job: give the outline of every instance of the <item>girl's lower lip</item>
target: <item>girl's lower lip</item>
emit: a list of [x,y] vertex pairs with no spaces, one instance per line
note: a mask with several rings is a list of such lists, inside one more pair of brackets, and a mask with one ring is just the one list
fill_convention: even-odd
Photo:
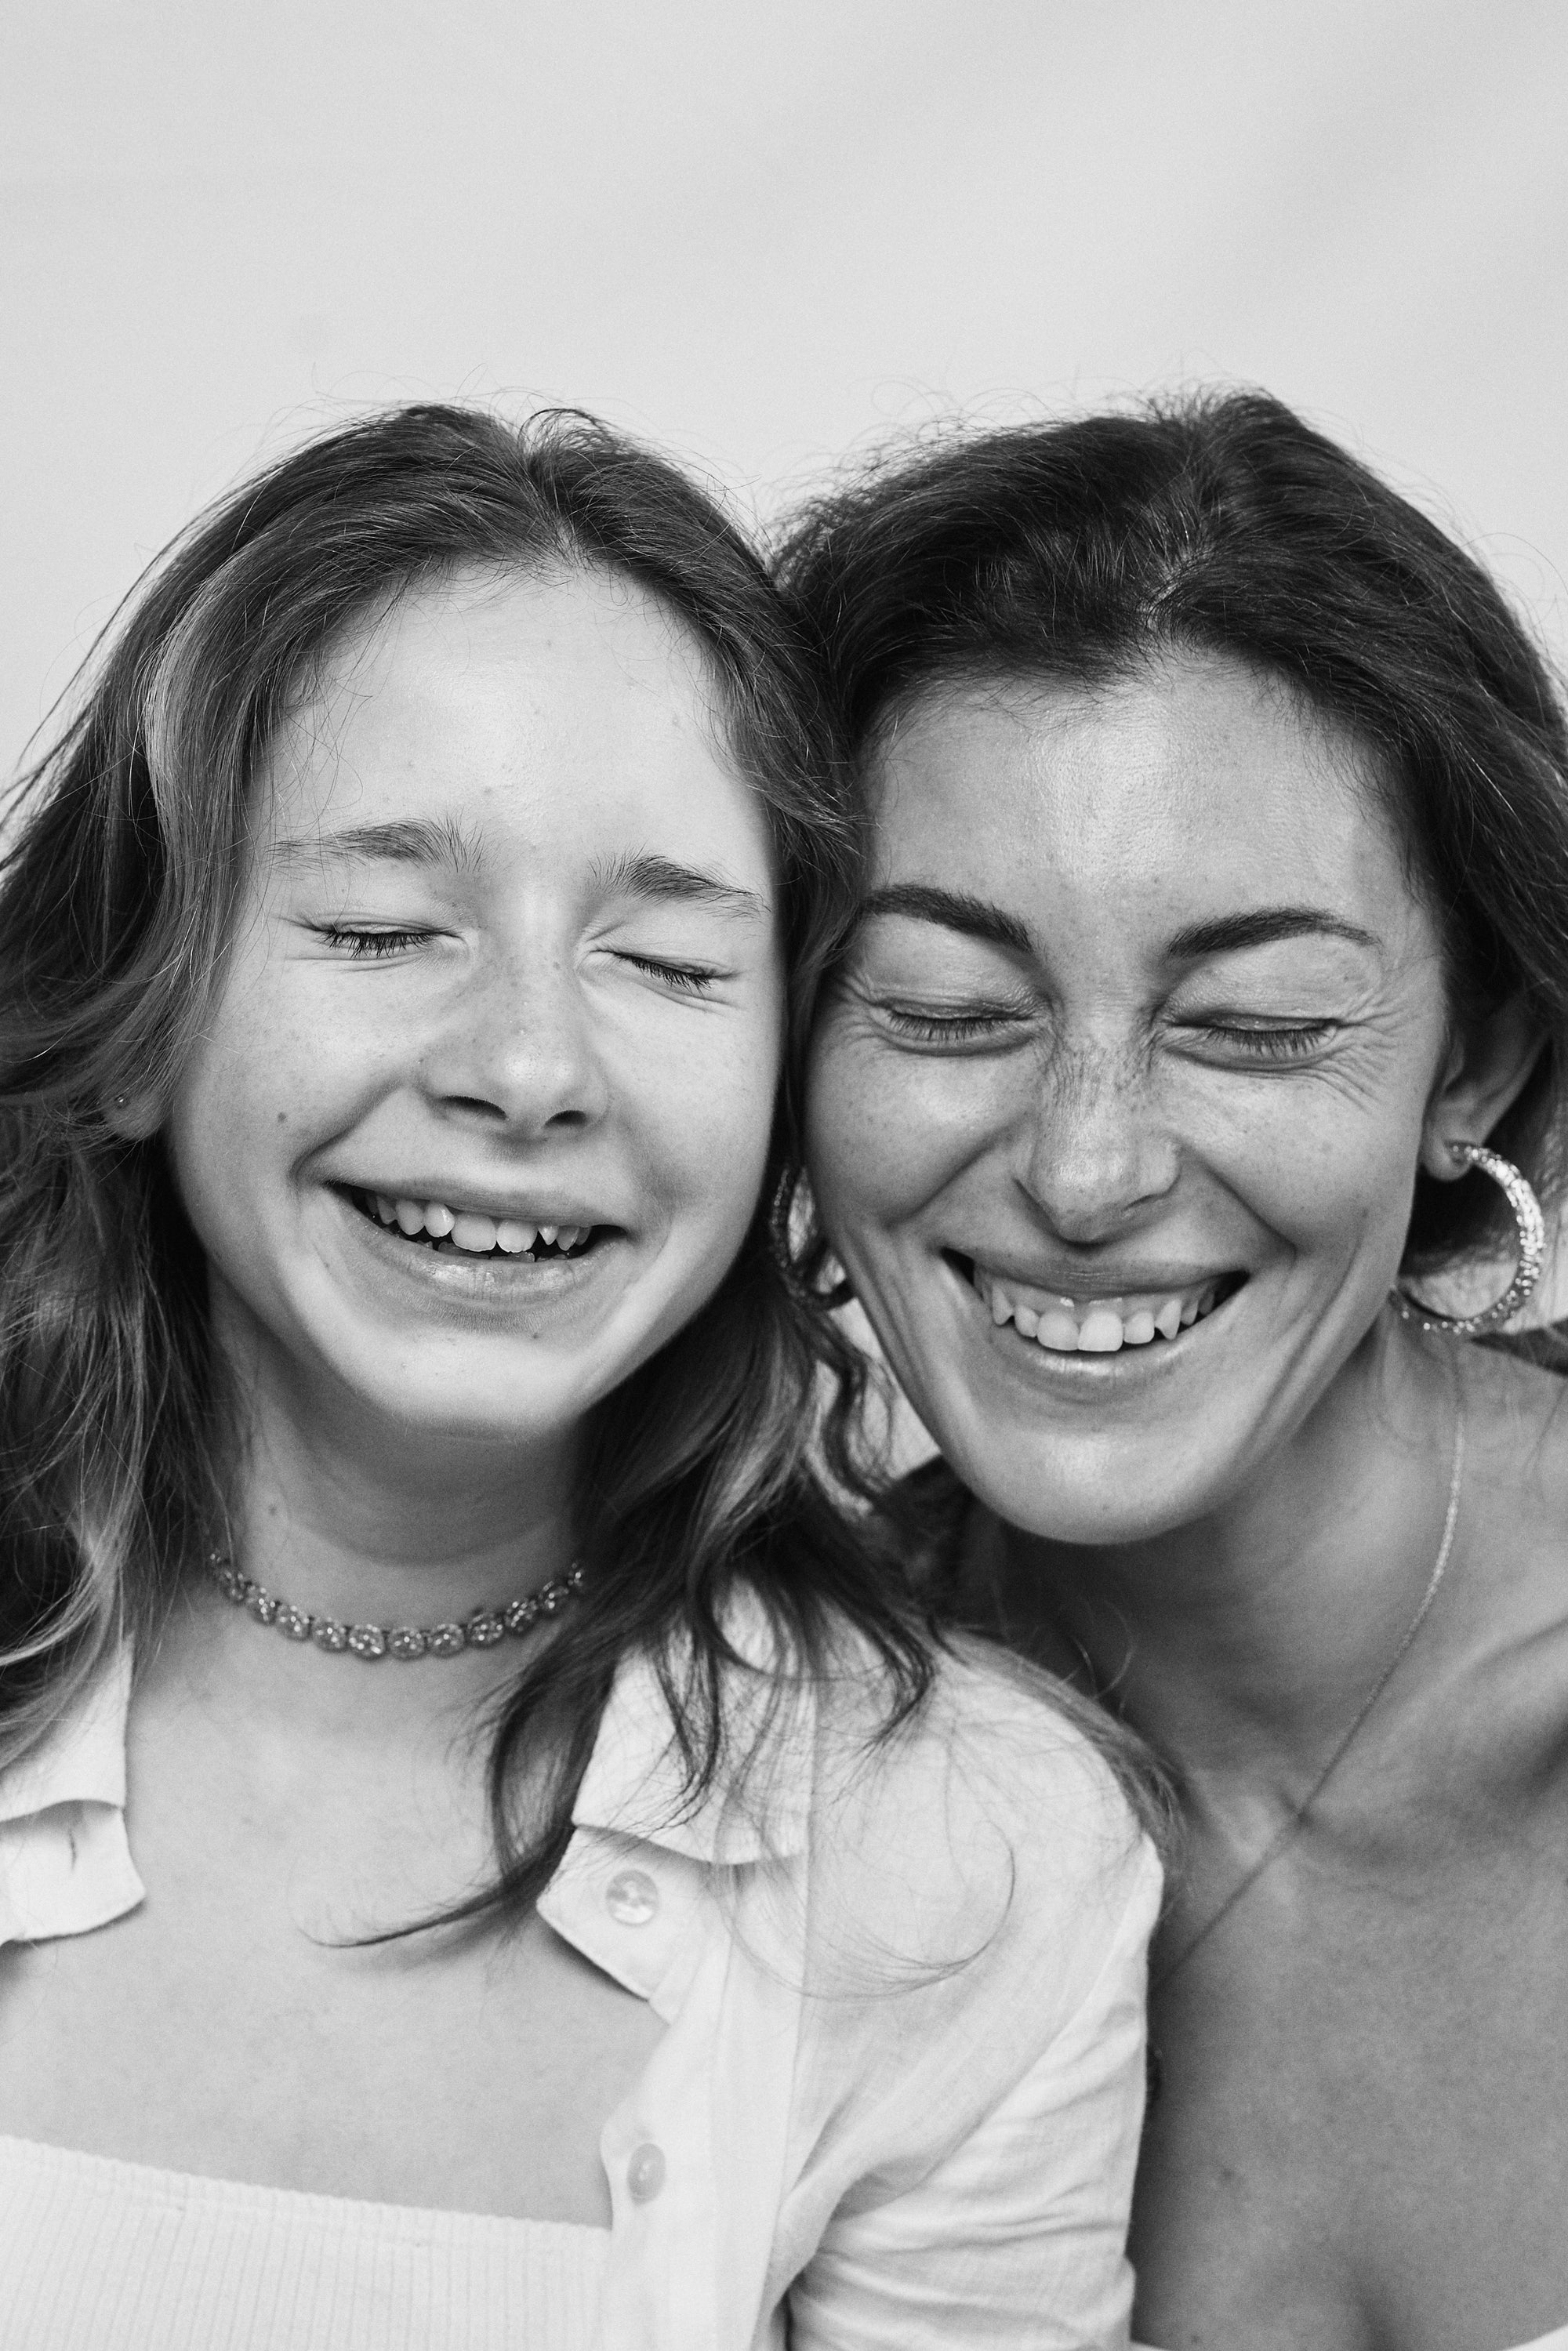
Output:
[[537,1259],[528,1255],[476,1254],[436,1249],[412,1242],[396,1230],[363,1215],[352,1203],[336,1195],[345,1215],[378,1260],[420,1286],[476,1299],[502,1301],[563,1297],[584,1288],[607,1263],[623,1236],[607,1230],[583,1256]]

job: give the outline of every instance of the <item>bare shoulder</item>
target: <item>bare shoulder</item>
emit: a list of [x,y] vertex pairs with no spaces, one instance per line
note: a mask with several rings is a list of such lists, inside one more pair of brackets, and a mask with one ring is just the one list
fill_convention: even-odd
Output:
[[[1461,1365],[1468,1439],[1467,1499],[1472,1522],[1480,1518],[1492,1549],[1505,1543],[1515,1555],[1568,1569],[1568,1375],[1497,1350],[1473,1347]],[[1559,1574],[1559,1590],[1568,1606],[1568,1579]]]
[[1457,1710],[1451,1724],[1464,1732],[1472,1767],[1506,1786],[1553,1791],[1553,1801],[1568,1795],[1568,1378],[1491,1350],[1471,1349],[1463,1368],[1468,1440],[1459,1554],[1450,1573],[1455,1616],[1463,1632],[1465,1704]]

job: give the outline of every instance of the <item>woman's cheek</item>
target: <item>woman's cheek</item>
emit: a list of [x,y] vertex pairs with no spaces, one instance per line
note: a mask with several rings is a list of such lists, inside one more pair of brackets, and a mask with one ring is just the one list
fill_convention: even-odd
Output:
[[1274,1097],[1238,1103],[1229,1118],[1209,1121],[1200,1146],[1209,1167],[1243,1202],[1260,1224],[1281,1237],[1308,1262],[1348,1261],[1379,1237],[1397,1259],[1408,1218],[1410,1176],[1419,1136],[1418,1105],[1405,1119],[1392,1122],[1354,1100],[1337,1094],[1326,1107],[1322,1093],[1281,1083]]
[[982,1064],[894,1052],[873,1043],[836,1044],[830,1034],[814,1059],[808,1098],[807,1146],[815,1193],[825,1215],[840,1220],[894,1223],[917,1210],[990,1139],[1008,1124],[1008,1113]]

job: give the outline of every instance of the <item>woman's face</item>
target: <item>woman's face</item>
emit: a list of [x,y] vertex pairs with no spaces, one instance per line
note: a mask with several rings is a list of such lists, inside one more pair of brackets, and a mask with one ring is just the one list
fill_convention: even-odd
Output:
[[1411,889],[1364,761],[1268,681],[1227,660],[1185,657],[1093,692],[1049,684],[959,688],[916,704],[890,728],[872,775],[876,826],[873,884],[848,967],[820,1022],[809,1111],[811,1176],[827,1228],[913,1405],[967,1483],[1011,1522],[1065,1541],[1124,1541],[1190,1520],[1238,1491],[1301,1423],[1371,1325],[1402,1255],[1427,1102],[1447,1064],[1445,1001],[1435,927]]
[[659,607],[629,586],[591,573],[459,581],[404,598],[385,623],[348,644],[273,746],[236,932],[219,1000],[172,1109],[172,1144],[180,1190],[211,1265],[215,1324],[226,1348],[329,1411],[345,1397],[399,1426],[515,1440],[564,1431],[695,1314],[722,1280],[752,1217],[767,1159],[781,1044],[783,987],[770,838],[762,805],[728,758],[702,651]]

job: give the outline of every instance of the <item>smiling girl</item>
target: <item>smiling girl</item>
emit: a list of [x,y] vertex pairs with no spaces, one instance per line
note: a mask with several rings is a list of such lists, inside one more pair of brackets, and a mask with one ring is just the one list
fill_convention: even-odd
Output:
[[941,1657],[816,1485],[808,1457],[815,1329],[769,1245],[806,1010],[852,897],[852,839],[807,667],[757,560],[709,502],[669,467],[585,423],[402,411],[319,441],[235,496],[172,549],[136,600],[78,722],[35,780],[0,903],[0,1081],[4,1087],[0,1581],[0,2333],[8,2349],[396,2345],[727,2351],[756,2344],[1120,2343],[1130,2294],[1122,2243],[1141,2096],[1141,1972],[1158,1874],[1112,1771],[1065,1713],[975,1658]]
[[[1135,1725],[1166,1758],[1185,1799],[1187,1864],[1155,1946],[1153,2032],[1161,2067],[1134,2209],[1138,2334],[1168,2351],[1568,2351],[1568,1432],[1552,1337],[1484,1348],[1530,1292],[1568,1118],[1568,728],[1546,665],[1476,561],[1353,458],[1265,396],[1239,395],[960,441],[848,486],[801,529],[788,576],[823,634],[874,826],[873,868],[856,937],[825,1003],[812,1064],[809,1159],[825,1230],[943,1458],[893,1498],[962,1612],[997,1627]],[[1445,1323],[1443,1276],[1466,1294]]]

